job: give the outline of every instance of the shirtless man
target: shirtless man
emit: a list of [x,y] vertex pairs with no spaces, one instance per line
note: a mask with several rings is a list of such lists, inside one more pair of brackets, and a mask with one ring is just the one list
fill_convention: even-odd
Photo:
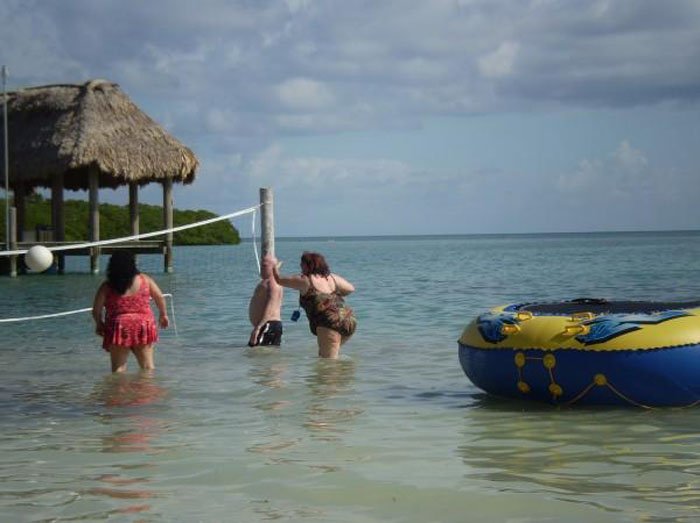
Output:
[[272,256],[267,254],[263,259],[261,265],[261,280],[256,287],[249,304],[249,318],[253,328],[251,332],[248,345],[252,347],[260,345],[280,345],[283,330],[280,313],[283,295],[283,288],[276,281],[273,275],[273,269],[277,260]]

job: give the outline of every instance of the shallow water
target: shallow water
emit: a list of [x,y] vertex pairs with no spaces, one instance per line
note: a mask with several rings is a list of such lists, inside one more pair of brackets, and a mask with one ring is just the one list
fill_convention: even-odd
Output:
[[[153,377],[137,373],[133,359],[128,375],[112,376],[87,314],[27,323],[0,324],[0,521],[136,520],[141,521],[561,521],[692,521],[700,514],[700,429],[697,409],[564,409],[488,397],[469,383],[458,364],[456,340],[470,318],[499,303],[587,296],[638,299],[698,299],[700,291],[694,268],[700,253],[700,233],[599,234],[278,241],[276,249],[288,272],[296,269],[301,250],[318,250],[326,254],[334,270],[352,280],[358,291],[349,300],[359,316],[359,329],[338,361],[319,361],[306,321],[287,322],[283,349],[247,349],[247,301],[255,284],[255,262],[251,245],[176,249],[176,273],[160,274],[161,258],[142,256],[140,262],[175,299],[177,336],[172,328],[162,334]],[[88,306],[101,277],[86,274],[88,260],[69,258],[69,274],[0,278],[0,318],[48,313]],[[295,308],[295,293],[286,291],[283,315],[285,321]]]

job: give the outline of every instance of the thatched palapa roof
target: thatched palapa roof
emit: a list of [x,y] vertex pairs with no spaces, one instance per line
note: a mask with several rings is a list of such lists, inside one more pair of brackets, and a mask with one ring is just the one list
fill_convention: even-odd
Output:
[[[29,188],[40,186],[51,187],[53,175],[64,173],[64,187],[75,190],[89,188],[88,173],[91,166],[99,168],[99,186],[104,187],[115,187],[133,182],[144,184],[170,179],[187,184],[193,182],[199,162],[195,154],[166,131],[141,110],[119,89],[118,85],[104,80],[93,80],[83,84],[49,85],[22,89],[8,93],[8,109],[10,180],[12,187],[20,180]],[[3,140],[3,128],[0,124],[0,140]]]

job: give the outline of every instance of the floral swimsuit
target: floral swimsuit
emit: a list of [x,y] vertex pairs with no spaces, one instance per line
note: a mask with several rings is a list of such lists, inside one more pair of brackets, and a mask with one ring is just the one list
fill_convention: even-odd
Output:
[[121,296],[108,285],[105,307],[106,309],[105,330],[103,338],[103,349],[108,350],[113,345],[127,347],[153,345],[158,339],[158,331],[154,316],[150,307],[150,296],[149,285],[143,275],[139,274],[135,277],[139,279],[139,290],[131,296]]
[[309,276],[309,290],[299,298],[299,305],[305,309],[308,318],[311,332],[316,336],[317,326],[328,328],[337,332],[344,337],[349,337],[355,332],[357,321],[354,315],[353,309],[346,304],[342,296],[338,295],[335,290],[331,293],[323,293],[318,291],[314,286]]

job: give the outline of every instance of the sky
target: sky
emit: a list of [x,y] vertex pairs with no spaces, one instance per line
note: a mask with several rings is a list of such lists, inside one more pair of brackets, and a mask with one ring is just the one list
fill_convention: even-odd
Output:
[[[259,202],[259,187],[273,187],[277,236],[313,236],[511,233],[699,229],[700,213],[700,3],[696,0],[209,0],[60,0],[0,0],[0,63],[9,67],[8,89],[56,83],[80,83],[97,77],[113,81],[140,107],[198,155],[201,163],[195,183],[175,188],[175,206],[231,213]],[[127,191],[101,190],[101,201],[127,204]],[[161,190],[156,185],[142,191],[141,202],[161,204]],[[245,236],[250,226],[245,218],[235,223]],[[66,198],[84,198],[85,194],[67,192]]]

